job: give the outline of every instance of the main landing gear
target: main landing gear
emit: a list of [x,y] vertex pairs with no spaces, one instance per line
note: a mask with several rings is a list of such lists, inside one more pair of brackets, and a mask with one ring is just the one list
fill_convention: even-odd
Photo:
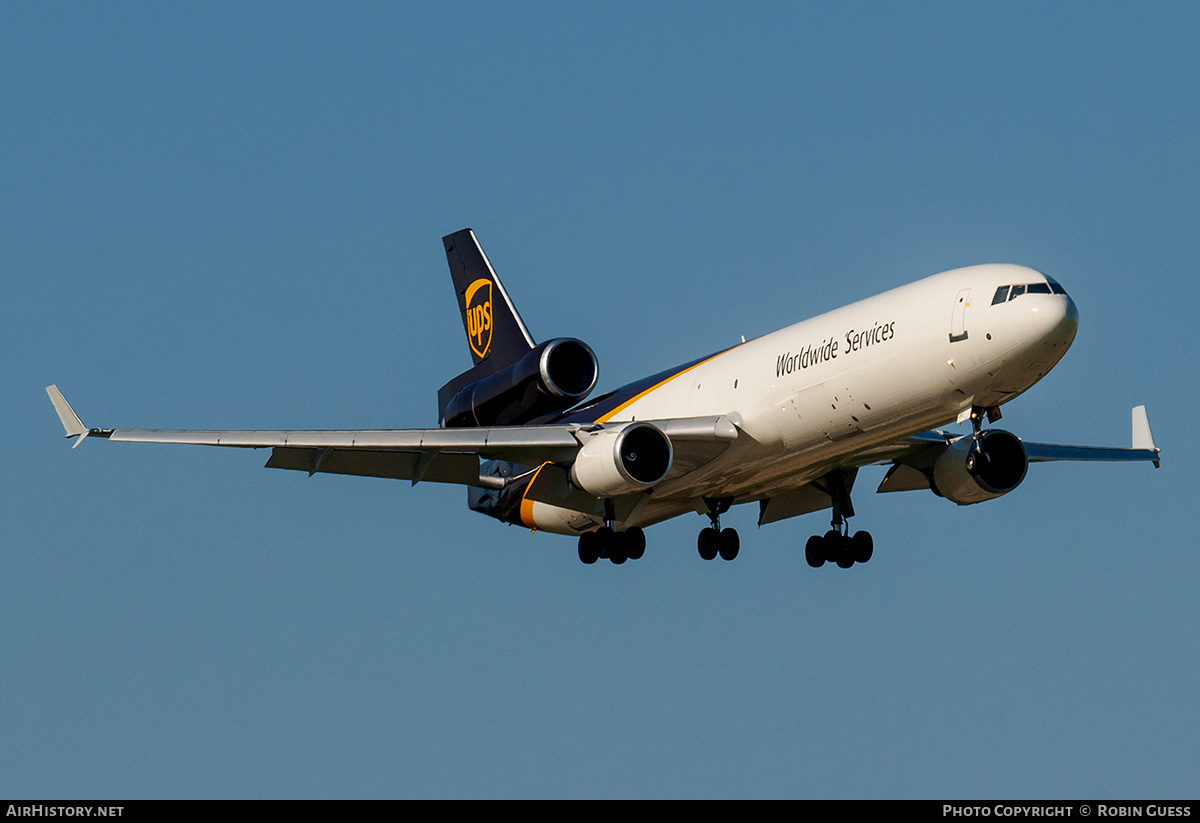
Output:
[[586,564],[594,564],[599,558],[605,558],[618,565],[630,560],[637,560],[643,558],[646,542],[643,530],[638,527],[632,527],[620,532],[614,530],[615,515],[612,500],[605,500],[605,525],[591,532],[585,532],[579,537],[578,554],[581,561]]
[[804,556],[811,567],[818,568],[829,562],[835,563],[841,568],[850,568],[855,562],[866,563],[873,554],[873,539],[868,531],[858,531],[851,537],[847,521],[854,513],[850,497],[850,489],[854,476],[838,471],[824,477],[824,489],[831,496],[833,515],[830,530],[823,535],[813,535],[807,540]]
[[811,567],[818,568],[828,561],[835,563],[841,568],[850,568],[855,562],[866,563],[873,554],[873,539],[868,531],[860,531],[850,536],[843,523],[834,527],[823,535],[814,535],[808,539],[805,549],[806,560]]
[[714,560],[718,554],[725,560],[732,560],[737,557],[740,547],[740,539],[736,530],[732,528],[721,529],[719,519],[721,514],[729,510],[733,500],[729,498],[714,499],[703,498],[711,525],[701,530],[698,537],[698,552],[703,560]]
[[592,564],[602,557],[618,565],[628,560],[637,560],[643,557],[646,544],[645,535],[641,528],[633,527],[621,532],[614,531],[610,525],[606,525],[592,532],[586,532],[580,536],[578,546],[579,559],[586,564]]

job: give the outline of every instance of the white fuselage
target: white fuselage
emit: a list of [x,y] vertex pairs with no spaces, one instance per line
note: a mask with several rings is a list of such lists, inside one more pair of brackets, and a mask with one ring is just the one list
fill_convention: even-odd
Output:
[[[659,483],[651,492],[651,502],[630,525],[648,525],[691,509],[700,497],[733,498],[737,503],[763,499],[801,486],[850,461],[873,462],[871,453],[901,438],[953,422],[973,407],[995,408],[1030,388],[1062,357],[1074,338],[1078,315],[1072,299],[1042,273],[1017,265],[993,264],[956,269],[880,294],[744,343],[674,375],[600,418],[599,423],[726,415],[742,430],[737,442],[721,456],[697,470]],[[533,512],[539,528],[576,533],[578,515],[567,512],[536,504]],[[993,304],[997,289],[1011,284],[1027,287],[1021,295]]]

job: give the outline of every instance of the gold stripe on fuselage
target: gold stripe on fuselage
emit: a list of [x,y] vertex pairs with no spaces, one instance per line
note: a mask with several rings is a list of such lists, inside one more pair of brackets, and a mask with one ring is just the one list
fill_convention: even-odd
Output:
[[616,415],[634,403],[675,379],[700,366],[743,345],[739,345],[713,355],[676,372],[624,402],[597,418],[594,422],[599,423],[608,422]]

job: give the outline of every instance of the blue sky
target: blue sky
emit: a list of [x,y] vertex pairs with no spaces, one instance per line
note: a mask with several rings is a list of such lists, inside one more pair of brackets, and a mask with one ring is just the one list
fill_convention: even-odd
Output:
[[[382,4],[7,4],[0,5],[0,398],[9,439],[0,495],[5,573],[0,578],[0,795],[44,797],[708,797],[1194,797],[1200,788],[1200,672],[1194,423],[1200,207],[1200,16],[1192,4]],[[1011,496],[963,509],[927,494],[872,495],[883,469],[861,473],[853,525],[876,535],[876,558],[849,571],[805,566],[803,541],[826,526],[821,514],[756,528],[752,506],[726,515],[744,544],[736,563],[701,562],[694,548],[699,516],[652,527],[641,562],[583,567],[570,539],[504,526],[467,511],[462,488],[263,470],[267,453],[93,442],[71,451],[42,387],[57,382],[88,424],[110,427],[349,428],[434,426],[437,388],[469,365],[439,237],[472,225],[535,337],[579,336],[599,354],[601,390],[940,270],[982,262],[1019,262],[1053,274],[1078,302],[1082,326],[1072,350],[1045,381],[1006,408],[1003,425],[1028,440],[1127,445],[1130,406],[1147,403],[1164,466],[1037,465]]]

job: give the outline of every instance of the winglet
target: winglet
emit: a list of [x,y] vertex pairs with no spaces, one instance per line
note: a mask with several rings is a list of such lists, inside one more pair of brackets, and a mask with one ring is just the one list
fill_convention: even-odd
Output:
[[[1132,409],[1132,448],[1148,450],[1158,454],[1159,450],[1155,445],[1149,423],[1146,408],[1143,404]],[[1159,460],[1154,460],[1155,467],[1159,467]]]
[[80,438],[73,444],[72,448],[77,447],[90,432],[83,424],[79,418],[56,385],[50,385],[46,390],[64,428],[67,438],[76,437]]

